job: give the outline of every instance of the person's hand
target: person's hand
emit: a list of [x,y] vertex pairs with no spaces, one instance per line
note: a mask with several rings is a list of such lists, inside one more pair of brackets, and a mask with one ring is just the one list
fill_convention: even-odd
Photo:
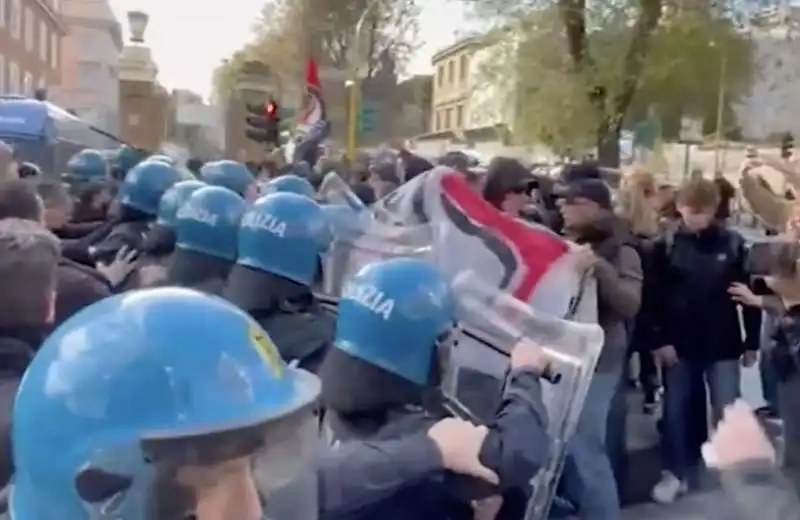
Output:
[[476,426],[467,421],[454,418],[446,418],[433,425],[427,432],[428,437],[434,441],[441,454],[444,467],[456,473],[473,476],[494,484],[499,482],[497,474],[482,464],[478,458],[484,441],[488,433],[488,429],[484,426]]
[[756,418],[752,409],[741,399],[726,408],[722,419],[718,424],[716,430],[702,449],[704,459],[709,467],[723,468],[750,461],[766,461],[774,463],[776,459],[775,451]]
[[757,307],[761,307],[763,303],[763,297],[755,295],[747,285],[739,282],[735,282],[730,285],[727,291],[733,301],[749,306]]
[[501,495],[493,495],[479,500],[475,500],[471,503],[474,513],[473,520],[494,520],[499,512],[503,504],[503,499]]
[[758,359],[758,351],[748,350],[743,353],[740,359],[741,365],[747,368],[754,366]]
[[96,266],[97,271],[104,275],[112,287],[120,285],[129,276],[131,272],[135,270],[137,266],[138,251],[127,247],[122,247],[117,253],[113,261],[109,264],[98,262]]
[[511,368],[529,368],[538,375],[543,375],[549,370],[552,364],[552,358],[538,345],[528,340],[523,339],[517,343],[511,351],[510,364]]
[[597,257],[589,246],[581,246],[572,253],[575,255],[575,263],[576,269],[580,272],[584,272],[594,268],[597,262]]
[[755,156],[746,158],[741,164],[739,170],[741,175],[746,175],[750,174],[752,170],[756,168],[761,167],[764,163],[760,157]]
[[670,345],[666,345],[653,351],[654,358],[657,364],[663,368],[674,366],[680,361],[674,346]]

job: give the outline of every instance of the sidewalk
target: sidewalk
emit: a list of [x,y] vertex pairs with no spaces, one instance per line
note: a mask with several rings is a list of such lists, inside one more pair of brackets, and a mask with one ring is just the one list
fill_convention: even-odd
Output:
[[653,503],[647,503],[629,507],[623,510],[623,520],[717,520],[721,518],[734,518],[733,512],[727,513],[724,509],[730,505],[730,500],[720,488],[707,491],[701,491],[687,495],[672,505],[661,505]]

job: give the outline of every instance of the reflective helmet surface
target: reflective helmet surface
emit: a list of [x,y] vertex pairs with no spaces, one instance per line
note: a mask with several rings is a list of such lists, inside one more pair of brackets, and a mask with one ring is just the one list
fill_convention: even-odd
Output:
[[121,145],[114,153],[110,162],[113,169],[119,173],[121,179],[128,171],[139,163],[146,157],[146,153],[127,145]]
[[69,182],[77,182],[75,183],[102,181],[106,179],[109,171],[109,166],[103,154],[97,150],[91,149],[84,149],[74,155],[68,160],[64,177]]
[[293,193],[277,193],[259,198],[244,216],[239,230],[237,263],[286,278],[306,286],[312,286],[319,268],[320,256],[329,248],[332,237],[327,217],[319,205],[310,198]]
[[369,264],[346,282],[339,302],[335,346],[349,355],[374,365],[418,385],[427,385],[438,339],[455,325],[456,317],[455,298],[447,281],[432,263],[419,259],[398,258]]
[[156,223],[164,227],[174,228],[177,217],[177,211],[193,192],[202,187],[206,186],[204,182],[193,180],[187,180],[178,182],[166,191],[160,200]]
[[171,166],[175,166],[176,162],[173,158],[167,155],[163,154],[153,154],[145,160],[150,161],[155,161],[162,162]]
[[49,336],[28,368],[18,390],[13,411],[12,440],[15,474],[9,509],[14,520],[86,520],[109,517],[147,520],[149,494],[157,484],[158,472],[154,467],[150,443],[182,441],[204,435],[235,432],[262,424],[267,432],[273,423],[314,402],[320,390],[316,377],[285,365],[268,335],[244,312],[222,299],[183,288],[161,288],[126,292],[91,305],[68,320]]
[[230,261],[237,260],[237,239],[240,222],[247,208],[245,200],[235,192],[221,186],[205,186],[194,191],[178,209],[175,227],[177,240],[175,245],[180,249],[196,252]]
[[298,194],[310,198],[314,198],[316,193],[310,182],[304,178],[293,174],[287,174],[271,180],[262,187],[262,195],[285,192]]
[[160,201],[165,192],[176,183],[184,179],[181,173],[175,168],[164,163],[155,161],[151,162],[146,161],[138,164],[129,171],[120,187],[119,194],[119,203],[137,210],[147,215],[156,217]]
[[255,180],[252,174],[246,165],[232,160],[221,160],[207,163],[200,168],[199,174],[200,180],[212,185],[225,187],[245,197],[249,187],[253,184]]

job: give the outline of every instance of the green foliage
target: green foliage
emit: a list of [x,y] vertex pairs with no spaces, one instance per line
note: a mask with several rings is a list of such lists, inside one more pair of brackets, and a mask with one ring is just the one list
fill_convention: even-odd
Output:
[[355,55],[364,62],[368,77],[372,76],[388,63],[402,71],[418,46],[417,30],[420,11],[418,0],[378,0],[370,9],[363,28],[358,51],[354,47],[354,33],[359,20],[373,0],[329,0],[322,2],[311,0],[272,0],[265,5],[253,27],[253,40],[232,56],[214,75],[215,88],[219,94],[230,92],[242,63],[249,58],[267,63],[278,76],[291,82],[302,80],[307,58],[313,55],[322,66],[345,70]]
[[[513,128],[516,139],[523,142],[544,142],[556,148],[593,146],[618,131],[629,111],[641,118],[652,105],[660,107],[659,113],[677,114],[702,115],[716,112],[720,78],[731,100],[747,91],[753,74],[753,47],[748,37],[736,28],[733,0],[728,0],[711,8],[704,2],[675,11],[668,0],[602,0],[586,4],[578,0],[465,0],[483,20],[489,19],[504,30],[496,31],[514,44],[512,52],[497,52],[493,62],[481,68],[482,83],[495,83],[516,77],[517,87],[512,94],[517,107]],[[726,68],[720,75],[723,60]]]

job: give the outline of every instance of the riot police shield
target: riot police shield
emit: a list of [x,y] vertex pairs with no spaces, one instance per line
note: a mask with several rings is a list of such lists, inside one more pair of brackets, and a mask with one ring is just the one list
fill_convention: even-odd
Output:
[[358,213],[365,212],[368,208],[337,173],[332,171],[325,175],[317,191],[317,198],[320,203],[342,205],[347,207]]
[[471,416],[488,420],[495,412],[497,403],[488,402],[487,396],[501,396],[511,354],[514,348],[522,342],[530,342],[543,349],[552,359],[551,368],[542,379],[543,397],[549,420],[548,428],[552,444],[549,458],[538,474],[531,480],[532,492],[525,520],[542,520],[547,516],[563,466],[568,441],[574,433],[602,347],[604,335],[598,324],[580,323],[542,314],[507,293],[485,283],[473,272],[461,272],[454,279],[452,284],[460,306],[464,329],[457,346],[453,348],[444,377],[442,390],[449,401]]
[[320,296],[326,300],[334,300],[338,299],[343,283],[367,264],[382,260],[401,257],[427,258],[432,260],[435,234],[431,225],[410,226],[398,227],[384,224],[368,217],[360,219],[358,224],[347,232],[335,233],[333,243],[323,258],[323,276]]

